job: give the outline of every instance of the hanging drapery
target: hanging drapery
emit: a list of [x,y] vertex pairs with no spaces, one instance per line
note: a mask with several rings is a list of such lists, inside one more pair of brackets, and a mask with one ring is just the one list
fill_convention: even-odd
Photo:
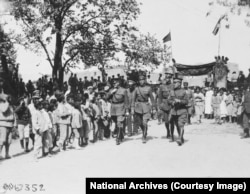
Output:
[[178,72],[179,73],[185,76],[196,76],[205,75],[213,71],[214,65],[215,67],[216,62],[214,62],[210,63],[201,65],[189,65],[177,64],[179,63],[174,64],[174,65]]

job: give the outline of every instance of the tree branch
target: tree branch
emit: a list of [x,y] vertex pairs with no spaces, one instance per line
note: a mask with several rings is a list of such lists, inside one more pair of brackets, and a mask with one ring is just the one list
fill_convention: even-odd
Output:
[[66,60],[63,66],[63,69],[67,68],[66,67],[69,63],[70,62],[81,52],[79,51],[77,52],[72,56],[68,59]]
[[61,17],[62,21],[64,20],[65,15],[66,15],[68,10],[78,1],[76,0],[75,0],[71,3],[69,3],[69,5],[65,8],[64,12],[62,8],[63,13],[62,11],[61,15],[62,13]]
[[[87,49],[91,50],[102,51],[122,51],[122,49],[117,47],[111,48],[113,49],[109,48],[104,48],[96,47],[92,46],[94,47],[88,48]],[[81,48],[81,47],[76,48],[80,50]],[[86,49],[86,48],[82,48],[84,49]]]
[[62,43],[64,46],[70,36],[76,31],[72,30],[71,32],[68,32],[66,36],[62,42]]
[[67,41],[68,39],[71,35],[80,30],[80,28],[76,28],[78,29],[73,29],[67,33],[63,41],[62,42],[63,46]]
[[[50,56],[47,49],[45,44],[44,43],[40,38],[38,35],[36,38],[37,40],[41,45],[45,52],[51,67],[53,68],[54,65],[53,64]],[[26,26],[27,27],[32,30],[32,28],[28,25],[30,24],[26,23],[24,19],[23,18],[22,16],[21,18],[23,22]]]
[[[103,8],[102,11],[96,16],[88,19],[83,25],[84,25],[91,21],[92,20],[97,18],[100,17],[103,12]],[[101,7],[105,7],[107,5],[107,1],[105,1],[105,4]]]
[[45,52],[49,62],[52,68],[53,68],[54,65],[53,64],[49,54],[46,46],[42,40],[41,41],[40,37],[37,37],[37,41],[40,43],[43,48]]

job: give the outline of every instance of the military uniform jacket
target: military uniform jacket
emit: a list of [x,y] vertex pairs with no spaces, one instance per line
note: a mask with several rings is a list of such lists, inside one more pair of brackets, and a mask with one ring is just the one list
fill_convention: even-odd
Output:
[[155,100],[153,96],[151,87],[147,85],[143,86],[139,86],[135,89],[134,96],[132,99],[132,104],[131,108],[137,113],[144,114],[149,113],[151,111],[151,107],[149,101],[149,97],[151,101],[153,107],[155,107]]
[[173,89],[173,85],[171,84],[166,85],[164,84],[165,85],[161,85],[159,89],[158,96],[158,106],[161,110],[166,111],[170,111],[171,107],[171,104],[170,106],[168,99],[169,101],[171,90]]
[[134,96],[135,90],[135,88],[131,93],[130,89],[127,89],[128,99],[128,103],[129,105],[128,106],[130,110],[132,106],[132,100]]
[[[169,103],[172,104],[172,108],[171,113],[173,115],[182,115],[187,114],[188,97],[188,96],[185,90],[181,88],[179,89],[171,90],[170,95]],[[177,103],[176,102],[173,106],[173,104],[176,99],[178,99],[181,101]]]
[[244,95],[243,107],[243,111],[244,111],[249,114],[250,112],[250,91],[246,91]]
[[119,87],[115,93],[113,94],[109,93],[108,95],[108,99],[111,99],[111,116],[120,116],[125,115],[126,110],[127,110],[129,105],[127,91],[125,88]]

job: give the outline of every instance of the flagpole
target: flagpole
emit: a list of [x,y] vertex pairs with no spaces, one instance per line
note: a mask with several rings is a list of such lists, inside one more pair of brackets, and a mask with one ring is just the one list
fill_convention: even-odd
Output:
[[166,68],[166,64],[167,60],[166,55],[167,57],[167,46],[165,42],[164,44],[164,55],[163,53],[164,61],[164,68]]
[[172,36],[171,31],[170,29],[171,41],[171,59],[170,60],[174,59],[173,58],[173,54],[172,45]]
[[220,48],[221,44],[220,46],[221,42],[221,29],[220,27],[219,34],[218,47],[218,56],[220,56]]

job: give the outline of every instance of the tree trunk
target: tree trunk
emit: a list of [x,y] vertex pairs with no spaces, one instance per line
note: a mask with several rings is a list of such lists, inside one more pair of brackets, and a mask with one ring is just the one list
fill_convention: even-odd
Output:
[[53,78],[56,78],[58,80],[59,88],[61,88],[63,84],[63,79],[60,78],[61,69],[63,69],[62,64],[62,55],[63,51],[62,34],[61,35],[62,27],[62,21],[60,19],[56,20],[55,25],[57,30],[56,37],[56,43],[55,52],[54,61],[54,65],[52,73]]
[[105,68],[103,63],[102,65],[102,70],[101,68],[102,77],[102,81],[105,82],[106,82],[106,73]]
[[0,76],[2,77],[4,81],[4,85],[3,88],[5,93],[10,94],[14,97],[16,93],[14,89],[13,90],[13,85],[11,85],[11,80],[12,82],[10,75],[9,76],[9,72],[6,56],[2,54],[1,56],[1,60],[2,68],[3,72],[0,72]]
[[9,71],[7,62],[6,55],[2,54],[1,57],[1,61],[2,67],[4,74],[5,78],[9,78]]
[[59,80],[58,78],[59,84],[59,89],[62,90],[63,89],[64,75],[64,68],[60,68],[59,71]]

